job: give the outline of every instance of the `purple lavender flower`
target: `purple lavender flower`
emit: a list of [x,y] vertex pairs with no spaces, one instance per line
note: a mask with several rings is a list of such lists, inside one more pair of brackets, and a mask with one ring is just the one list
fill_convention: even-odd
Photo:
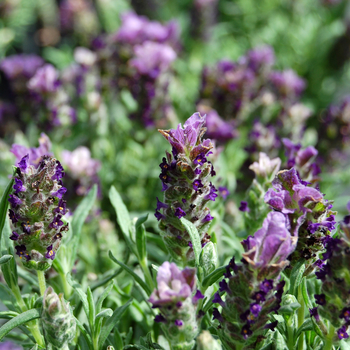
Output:
[[186,216],[186,212],[179,207],[175,209],[175,216],[179,218],[179,219],[185,216]]
[[49,93],[56,92],[59,85],[60,84],[57,70],[50,64],[45,64],[44,66],[38,69],[33,77],[29,80],[28,85],[29,90],[33,91],[40,94],[45,94]]
[[241,201],[240,206],[238,209],[243,212],[249,212],[250,210],[248,206],[248,203],[245,201]]
[[270,79],[271,81],[277,89],[280,94],[284,97],[292,97],[298,96],[302,93],[306,86],[305,81],[296,74],[292,69],[290,69],[280,72],[275,72],[271,73]]
[[45,254],[45,258],[49,259],[54,260],[56,252],[55,254],[55,251],[53,251],[53,247],[51,244],[48,248],[47,246],[47,253]]
[[10,237],[11,240],[16,241],[18,240],[19,236],[19,235],[16,231],[12,231],[12,235]]
[[9,341],[7,341],[0,344],[0,350],[22,350],[22,347],[19,346]]
[[337,334],[339,339],[345,339],[349,338],[349,336],[347,332],[347,327],[348,326],[344,325],[342,327],[337,330]]
[[223,197],[224,201],[230,193],[228,189],[225,187],[221,186],[219,187],[218,188],[219,194]]
[[262,69],[265,69],[269,67],[272,67],[275,62],[275,57],[273,48],[269,46],[262,46],[254,49],[248,52],[247,57],[248,65],[253,71],[257,72]]
[[10,197],[8,200],[11,205],[12,208],[16,208],[18,205],[22,204],[22,200],[17,197],[16,195],[12,194],[8,197]]
[[201,187],[202,189],[203,185],[201,181],[202,180],[196,179],[198,180],[195,180],[192,184],[193,189],[196,191],[198,191]]

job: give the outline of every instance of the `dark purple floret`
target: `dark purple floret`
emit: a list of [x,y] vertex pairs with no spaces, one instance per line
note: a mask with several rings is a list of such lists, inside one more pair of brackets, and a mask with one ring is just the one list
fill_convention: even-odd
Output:
[[250,306],[250,311],[254,317],[258,317],[259,314],[262,308],[258,303],[252,303]]
[[210,183],[209,186],[210,186],[210,190],[209,194],[208,194],[203,198],[206,200],[210,200],[215,201],[215,199],[218,195],[214,192],[217,192],[218,191],[212,183]]
[[192,301],[195,305],[197,303],[199,299],[204,299],[204,295],[202,294],[200,290],[197,290],[195,295],[193,296]]
[[156,211],[155,214],[154,214],[158,221],[160,221],[163,217],[164,219],[164,215],[162,214],[158,211]]
[[175,216],[179,218],[180,219],[185,216],[186,216],[186,212],[181,208],[179,207],[175,209]]
[[9,238],[14,241],[17,241],[19,237],[19,234],[17,232],[13,231],[12,230],[12,234]]
[[193,248],[193,245],[191,241],[189,241],[188,244],[189,247],[192,248]]
[[16,195],[12,194],[8,197],[10,197],[8,200],[12,207],[12,208],[16,208],[18,206],[22,203],[22,200],[17,197]]
[[169,170],[169,165],[166,161],[166,159],[167,158],[163,157],[161,165],[160,163],[159,165],[164,173]]
[[266,293],[262,291],[259,291],[253,294],[252,299],[256,301],[256,303],[264,302],[266,299],[265,300]]
[[326,249],[326,251],[327,252],[323,253],[323,257],[322,257],[324,261],[331,258],[333,254],[333,250],[334,251],[339,249],[338,245],[341,243],[341,240],[337,238],[332,238],[329,236],[325,236],[328,237],[327,240],[323,240],[323,243]]
[[203,187],[203,185],[201,181],[202,180],[196,179],[198,180],[195,180],[192,184],[194,190],[197,191],[198,191],[198,189]]
[[275,321],[271,323],[265,325],[264,329],[269,329],[273,331],[274,331],[278,324],[278,321]]
[[65,187],[61,187],[58,191],[52,193],[51,195],[57,197],[61,199],[63,195],[67,192],[67,189]]
[[54,175],[52,177],[53,180],[60,180],[63,176],[64,178],[65,172],[64,174],[64,169],[61,164],[57,159],[56,162],[56,171]]
[[325,265],[324,265],[322,269],[318,271],[315,272],[316,277],[321,280],[324,281],[327,275],[331,274],[331,269],[329,265],[327,264]]
[[239,210],[243,212],[249,212],[250,210],[248,206],[248,203],[245,201],[241,201],[240,205]]
[[45,258],[49,259],[54,260],[55,256],[55,252],[53,251],[53,247],[51,244],[48,248],[47,246],[47,252],[45,256]]
[[224,201],[230,193],[228,189],[225,187],[220,187],[218,188],[219,192],[219,194],[223,197]]
[[316,266],[320,268],[322,268],[324,266],[324,262],[320,259],[319,259],[313,264]]
[[345,339],[349,338],[349,336],[346,331],[347,331],[347,327],[348,326],[344,325],[339,329],[338,328],[337,334],[339,339]]
[[62,222],[61,217],[63,216],[59,215],[55,217],[53,221],[49,224],[49,228],[57,229],[58,228],[63,225],[63,220]]
[[19,179],[17,178],[13,179],[15,180],[15,185],[13,187],[14,191],[15,189],[15,194],[17,194],[19,192],[25,192],[26,190],[27,189],[23,186],[23,182]]
[[249,314],[250,316],[250,311],[249,309],[244,312],[245,313],[240,314],[240,319],[243,321],[247,321],[248,319]]
[[321,305],[325,305],[326,303],[326,301],[325,294],[321,294],[319,295],[315,294],[314,296],[316,301],[316,304]]
[[230,278],[232,275],[230,269],[230,268],[227,264],[226,268],[225,266],[226,272],[222,275],[226,278]]
[[194,172],[196,175],[200,175],[202,171],[200,168],[196,168]]
[[238,267],[235,262],[235,258],[233,256],[231,260],[230,260],[228,265],[226,266],[230,269],[235,273],[237,273],[238,269]]
[[343,319],[348,322],[350,319],[350,308],[348,307],[344,308],[343,307],[343,311],[342,309],[340,316],[339,314],[339,318]]
[[206,215],[202,221],[203,222],[208,222],[214,219],[214,217],[209,214],[207,215]]
[[159,314],[155,316],[154,321],[157,323],[166,323],[166,319],[160,314]]
[[185,204],[187,201],[185,198],[182,198],[182,202]]
[[276,287],[276,293],[275,295],[276,299],[280,301],[282,297],[283,291],[285,285],[285,281],[282,281],[278,283]]
[[66,201],[62,199],[61,199],[58,204],[58,207],[53,210],[53,212],[63,215],[65,215],[67,211],[66,206]]
[[216,170],[215,172],[214,167],[212,163],[211,162],[207,162],[211,164],[211,172],[210,173],[213,178],[216,174]]
[[170,183],[171,181],[171,179],[167,173],[163,172],[159,175],[159,177],[163,183]]
[[159,197],[156,197],[157,201],[157,206],[156,210],[158,211],[162,208],[166,209],[166,208],[170,207],[168,205],[162,202],[157,198]]
[[31,224],[30,226],[29,221],[25,222],[27,223],[22,222],[21,225],[24,233],[29,234],[31,233]]
[[241,331],[241,335],[245,338],[243,339],[247,339],[250,335],[252,335],[253,332],[251,331],[250,326],[251,325],[247,324],[243,326]]
[[26,172],[27,169],[29,164],[29,154],[28,154],[22,158],[18,164],[18,168],[19,167],[21,171]]
[[214,297],[212,301],[213,303],[217,303],[221,305],[223,308],[225,305],[225,304],[223,300],[222,300],[220,295],[217,291],[214,295]]
[[222,292],[226,292],[230,294],[231,294],[231,290],[230,290],[228,285],[226,281],[225,280],[224,278],[220,283],[219,281],[219,288],[220,286],[219,290]]
[[20,246],[15,246],[16,252],[16,253],[20,258],[24,257],[28,260],[29,260],[30,260],[30,256],[29,259],[27,258],[29,257],[26,257],[30,255],[26,254],[26,249],[25,245],[18,245]]
[[318,312],[318,307],[314,307],[316,308],[309,309],[310,315],[312,318],[313,316],[318,323],[320,320]]
[[260,285],[260,288],[263,292],[267,294],[269,291],[273,289],[273,280],[269,279],[265,279]]
[[9,209],[9,216],[13,224],[17,223],[19,219],[19,218],[15,212],[11,209]]
[[175,325],[179,327],[183,325],[183,321],[181,320],[175,320]]
[[217,308],[213,308],[213,320],[217,319],[219,322],[223,322],[223,318],[221,314],[220,313]]
[[176,307],[180,308],[181,306],[182,308],[182,304],[183,305],[181,301],[179,301],[176,303]]
[[200,153],[194,160],[193,163],[196,165],[202,165],[206,163],[207,161],[207,160],[204,153]]

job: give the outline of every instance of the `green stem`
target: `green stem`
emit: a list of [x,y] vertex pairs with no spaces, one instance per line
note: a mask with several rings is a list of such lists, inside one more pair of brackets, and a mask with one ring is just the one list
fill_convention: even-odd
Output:
[[40,292],[41,296],[43,296],[45,292],[46,288],[45,274],[44,271],[41,271],[37,270],[37,274],[39,283]]
[[155,288],[153,279],[150,272],[148,267],[147,265],[147,261],[146,259],[142,259],[144,260],[140,261],[140,265],[143,271],[145,277],[146,283],[147,281],[148,286],[150,286],[152,290]]
[[[305,304],[304,299],[302,293],[302,285],[301,283],[298,287],[298,301],[301,306],[298,310],[298,316],[297,314],[298,320],[298,328],[299,328],[303,325],[305,316]],[[301,333],[300,337],[299,335],[298,346],[298,350],[303,350],[304,346],[304,333]]]
[[333,346],[333,338],[335,333],[335,329],[333,325],[331,323],[330,325],[329,332],[325,340],[325,344],[323,348],[323,350],[331,350]]
[[[29,331],[30,331],[38,345],[42,348],[45,348],[45,342],[43,337],[39,329],[38,323],[37,319],[32,321],[28,322],[27,327]],[[12,288],[12,291],[20,308],[22,312],[24,312],[28,310],[27,306],[25,304],[20,291],[18,285],[17,285]]]
[[72,288],[68,283],[66,278],[66,274],[60,272],[59,274],[60,276],[63,287],[64,295],[65,295],[65,299],[68,300],[70,298],[72,290]]

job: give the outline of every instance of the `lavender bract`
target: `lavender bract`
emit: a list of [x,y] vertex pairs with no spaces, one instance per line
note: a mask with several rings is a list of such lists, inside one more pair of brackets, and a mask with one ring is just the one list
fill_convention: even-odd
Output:
[[64,232],[68,230],[68,224],[65,225],[61,218],[66,212],[66,206],[65,202],[62,198],[67,189],[63,187],[61,178],[64,176],[64,171],[59,161],[49,156],[43,156],[40,162],[37,166],[29,165],[29,157],[27,154],[20,162],[15,175],[14,193],[10,196],[9,200],[11,207],[9,213],[12,224],[12,234],[10,238],[14,241],[16,252],[26,267],[44,271],[50,267],[58,249]]
[[211,217],[210,212],[206,205],[209,200],[215,201],[217,196],[215,187],[209,180],[213,173],[213,166],[207,158],[213,146],[209,139],[203,140],[205,118],[201,117],[199,113],[194,113],[185,123],[183,128],[180,123],[176,130],[159,130],[172,146],[172,155],[166,151],[166,157],[160,165],[162,171],[160,175],[163,184],[164,198],[164,204],[161,211],[158,203],[156,214],[164,241],[173,257],[178,261],[188,264],[194,264],[194,256],[189,235],[178,218],[184,217],[192,222],[197,228],[203,246],[208,240],[207,228],[209,228]]

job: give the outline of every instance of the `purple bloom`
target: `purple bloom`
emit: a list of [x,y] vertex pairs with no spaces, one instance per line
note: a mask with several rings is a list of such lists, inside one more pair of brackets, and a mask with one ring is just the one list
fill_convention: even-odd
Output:
[[170,207],[168,205],[160,201],[159,201],[158,197],[156,197],[157,201],[157,205],[156,210],[158,211],[162,208],[166,209],[166,208]]
[[166,174],[168,173],[164,173],[162,172],[159,176],[159,177],[163,183],[163,184],[168,183],[172,182],[171,181],[171,178]]
[[36,71],[44,62],[42,58],[38,56],[34,55],[14,55],[5,58],[1,61],[0,65],[0,69],[4,72],[8,79],[12,80],[23,77],[29,79],[34,75]]
[[154,322],[159,323],[166,323],[166,319],[160,314],[159,314],[155,316],[154,321]]
[[326,276],[331,274],[331,269],[329,265],[327,264],[323,266],[320,270],[315,272],[315,274],[318,280],[319,279],[323,281],[325,280]]
[[202,171],[200,168],[196,168],[194,172],[196,175],[200,175]]
[[195,295],[192,298],[192,303],[195,304],[197,303],[199,299],[204,299],[204,295],[202,294],[200,290],[197,290]]
[[275,61],[275,57],[273,47],[265,45],[267,46],[263,46],[255,48],[254,49],[249,51],[247,55],[248,65],[248,67],[252,69],[253,71],[257,72],[263,68],[272,66]]
[[16,252],[16,253],[20,258],[21,260],[23,256],[27,261],[31,259],[29,255],[26,253],[26,249],[25,245],[18,245],[20,246],[15,246]]
[[218,310],[217,308],[213,308],[213,320],[217,319],[219,322],[223,322],[224,321],[222,316]]
[[275,321],[271,323],[265,325],[264,329],[270,329],[270,330],[274,331],[274,330],[277,326],[278,325],[278,321]]
[[19,217],[12,209],[9,209],[9,216],[13,224],[17,223],[20,218]]
[[224,278],[220,283],[219,281],[219,288],[220,286],[219,290],[222,292],[226,292],[230,294],[231,294],[231,291],[226,281],[225,280]]
[[164,215],[162,214],[158,211],[156,211],[155,214],[154,214],[158,221],[159,221],[164,218]]
[[252,299],[256,301],[256,303],[264,302],[266,299],[265,300],[266,292],[262,291],[259,291],[253,294]]
[[51,195],[55,197],[57,197],[61,199],[62,199],[62,197],[67,191],[68,190],[64,187],[62,187],[57,191],[52,193]]
[[62,199],[61,198],[58,204],[58,207],[53,210],[53,212],[58,214],[65,215],[67,211],[66,206],[66,201]]
[[308,225],[308,230],[311,234],[315,233],[318,230],[323,228],[324,229],[331,231],[335,229],[336,221],[335,222],[335,217],[334,215],[330,215],[325,221],[317,223],[312,223]]
[[262,268],[266,266],[276,265],[280,264],[281,268],[287,264],[286,259],[294,250],[296,246],[296,241],[294,240],[286,226],[285,216],[278,212],[270,212],[263,223],[263,227],[256,232],[254,236],[249,241],[250,249],[243,254],[244,259],[249,263],[253,264],[254,267],[258,268]]
[[22,350],[22,347],[15,344],[9,341],[5,341],[7,342],[2,342],[0,345],[0,350]]
[[180,219],[185,216],[186,216],[186,212],[179,207],[175,209],[175,216],[176,216]]
[[13,179],[15,180],[15,185],[13,187],[14,191],[15,189],[15,194],[19,193],[20,192],[25,192],[27,187],[23,186],[23,182],[19,179],[17,178]]
[[269,279],[265,279],[260,285],[260,288],[263,292],[267,294],[269,291],[273,289],[273,280]]
[[165,172],[169,170],[169,164],[167,162],[165,157],[163,157],[162,162],[159,166],[161,167],[163,173],[164,172]]
[[192,296],[192,294],[195,289],[195,269],[187,268],[181,271],[176,265],[175,263],[164,262],[158,269],[157,282],[157,289],[154,290],[149,300],[154,306],[159,307],[163,305],[169,304],[173,304],[175,305],[178,301],[182,301]]
[[18,168],[19,167],[21,171],[26,172],[27,168],[28,168],[29,158],[29,154],[26,155],[22,158],[18,164]]
[[202,165],[206,163],[207,161],[207,160],[204,153],[199,154],[194,160],[193,163],[196,165]]
[[212,301],[213,303],[217,303],[221,305],[223,308],[225,305],[225,304],[220,295],[217,291],[214,295],[214,297]]
[[318,307],[314,307],[316,308],[309,309],[310,315],[312,318],[313,316],[318,323],[320,320],[318,312]]
[[302,93],[306,86],[305,80],[301,79],[293,70],[289,69],[281,72],[273,72],[270,77],[271,81],[275,86],[281,95],[287,97],[293,97],[298,96]]
[[209,214],[207,214],[202,221],[203,222],[208,222],[214,219],[214,217]]
[[9,238],[14,241],[18,240],[19,236],[19,234],[17,232],[13,231],[12,230],[12,234]]
[[57,159],[56,164],[57,164],[56,167],[56,171],[54,175],[52,177],[53,180],[58,180],[58,181],[62,178],[63,178],[65,174],[64,169],[59,161]]
[[55,217],[53,221],[49,224],[49,228],[54,229],[56,229],[63,225],[63,220],[62,222],[61,217],[63,216],[59,215]]
[[22,200],[15,195],[13,194],[10,195],[8,200],[12,207],[12,208],[16,208],[18,206],[22,203]]
[[181,320],[175,320],[175,325],[179,327],[183,325],[183,321]]
[[262,308],[258,303],[252,303],[250,306],[250,311],[255,318],[258,317],[259,314]]
[[247,324],[243,326],[241,331],[241,335],[245,338],[243,339],[247,339],[250,335],[252,335],[253,332],[251,331],[250,326],[251,325]]
[[347,331],[347,327],[348,326],[344,325],[342,327],[337,330],[337,334],[339,339],[345,339],[349,338],[349,336],[346,331]]
[[254,163],[249,166],[249,169],[253,171],[257,177],[273,179],[273,178],[280,168],[281,163],[281,159],[277,157],[278,158],[270,159],[265,153],[261,152],[259,154],[259,161]]
[[225,200],[230,193],[228,189],[225,187],[219,187],[218,189],[219,193],[223,198]]
[[21,225],[24,233],[29,234],[31,233],[31,226],[28,220],[27,223],[22,222]]
[[56,252],[55,254],[55,251],[53,251],[53,247],[51,244],[48,248],[47,246],[47,254],[46,252],[45,258],[49,259],[54,260]]
[[58,73],[56,69],[50,64],[45,64],[44,66],[38,69],[33,77],[29,81],[27,85],[29,90],[33,91],[37,93],[42,94],[52,93],[56,91],[59,86],[59,82]]
[[350,308],[348,307],[344,308],[343,307],[343,311],[342,309],[340,316],[339,314],[339,318],[344,319],[347,323],[350,319]]
[[218,195],[214,192],[217,192],[217,190],[214,185],[213,186],[211,182],[210,184],[210,190],[209,194],[208,194],[203,198],[206,200],[210,200],[215,201],[215,199]]
[[192,184],[194,190],[197,191],[198,191],[198,189],[203,187],[203,185],[201,181],[202,180],[196,179],[198,180],[195,180]]
[[325,294],[321,294],[319,295],[315,294],[314,296],[316,301],[316,304],[321,305],[325,305],[326,303],[326,299]]
[[239,210],[243,212],[249,212],[250,210],[248,206],[248,203],[245,201],[241,201],[240,205]]

